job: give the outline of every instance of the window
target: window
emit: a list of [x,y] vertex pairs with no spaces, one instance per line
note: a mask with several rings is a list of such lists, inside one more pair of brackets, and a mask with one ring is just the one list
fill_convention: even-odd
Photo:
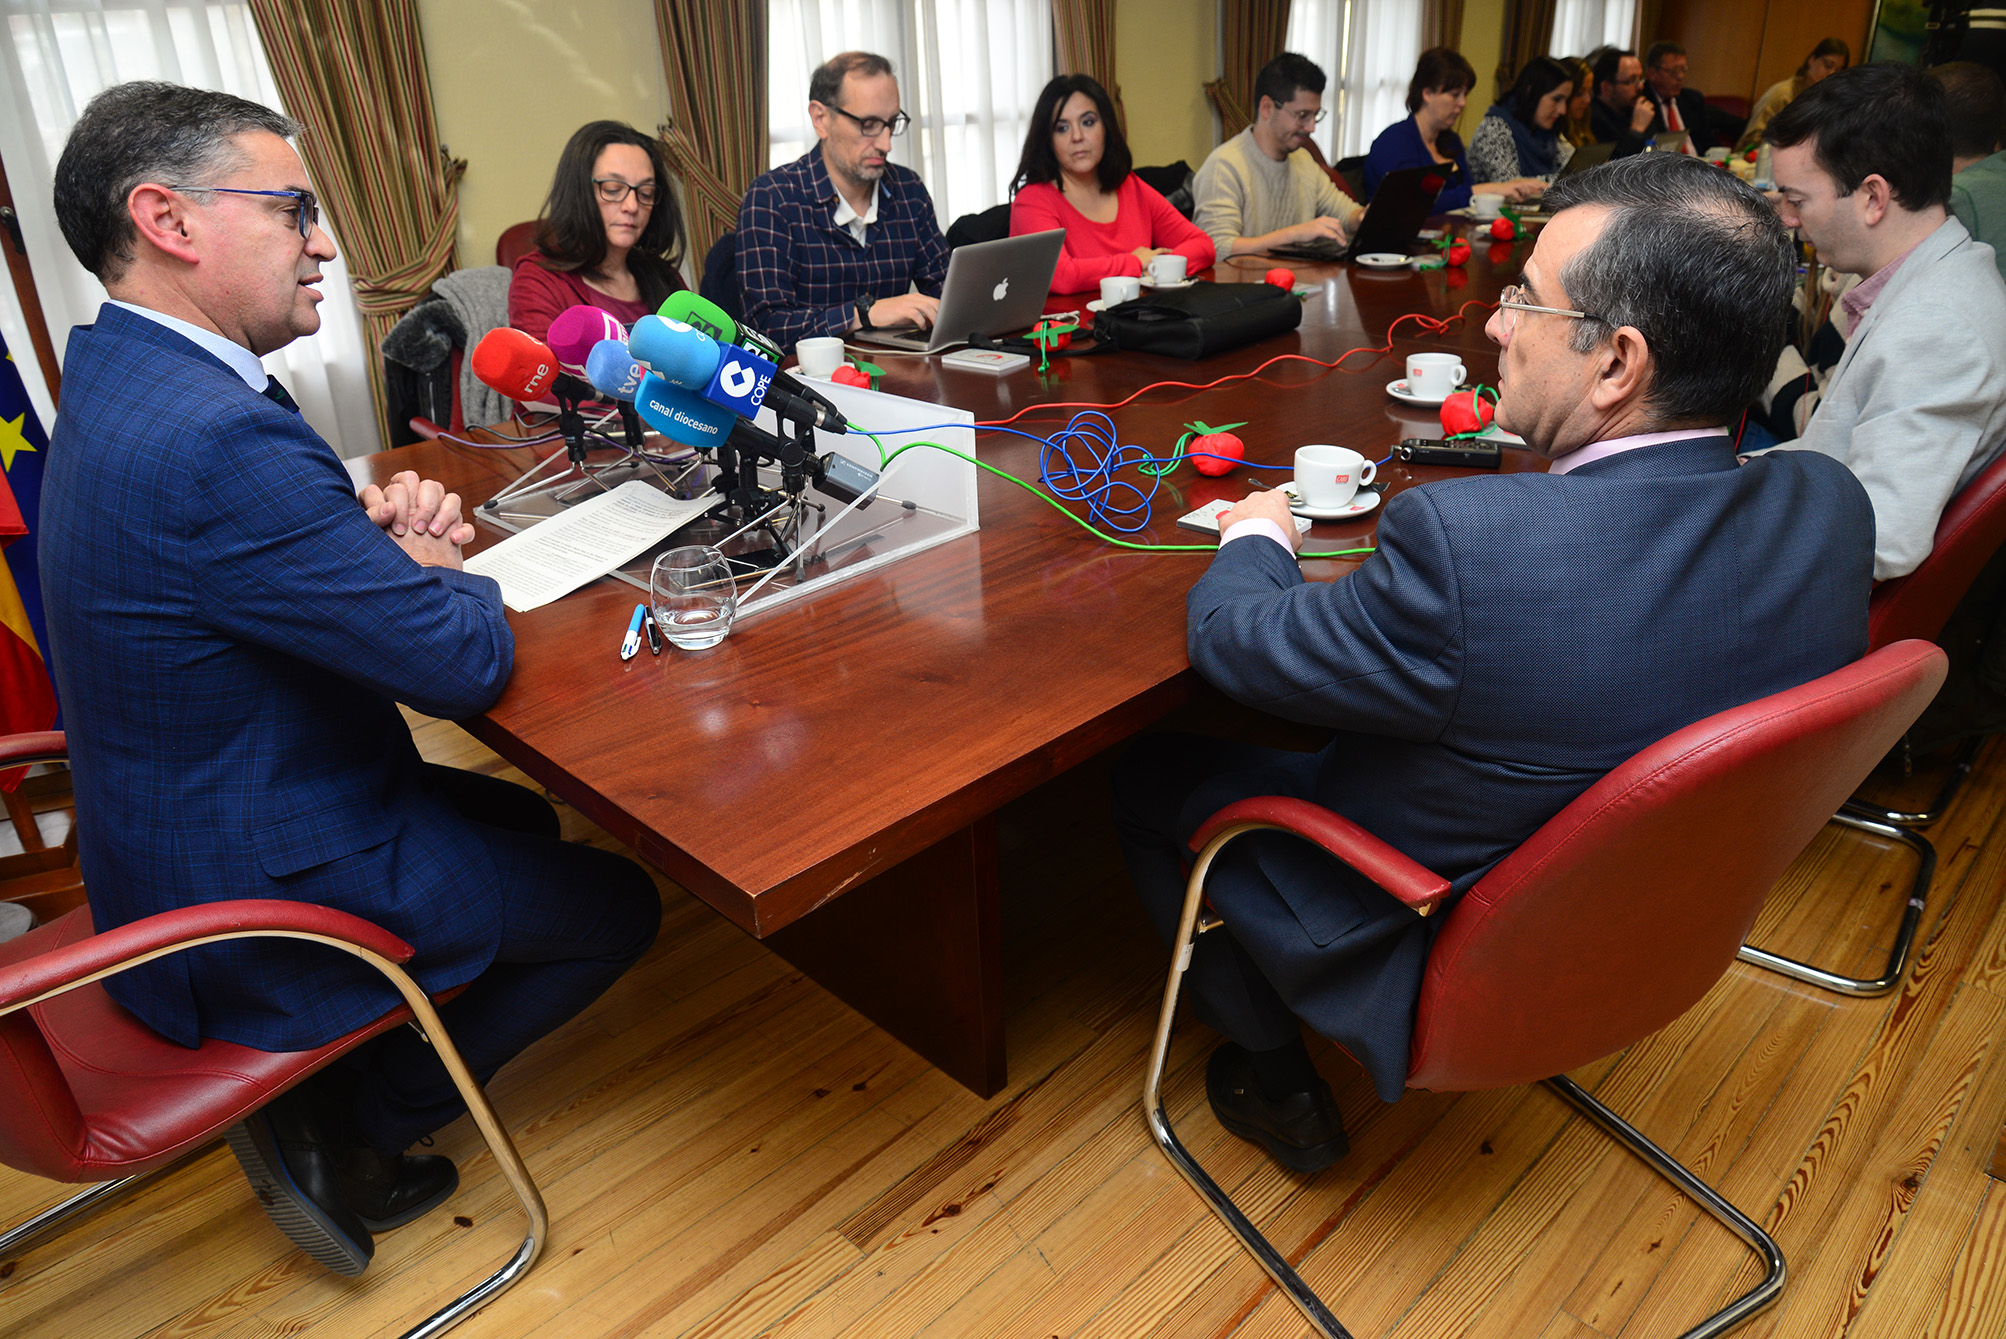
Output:
[[1306,55],[1325,70],[1328,81],[1322,104],[1332,113],[1314,135],[1328,163],[1365,153],[1382,130],[1409,115],[1404,102],[1420,51],[1422,6],[1414,0],[1294,0],[1289,12],[1287,49]]
[[1631,47],[1635,18],[1636,0],[1556,0],[1553,34],[1549,53],[1557,58],[1580,57],[1601,46]]
[[[106,292],[73,257],[52,214],[53,168],[80,110],[102,89],[133,79],[159,79],[218,89],[276,108],[281,105],[248,4],[232,0],[0,0],[7,31],[0,47],[0,159],[4,159],[52,339],[61,356],[71,327],[92,322]],[[314,427],[345,457],[381,450],[364,361],[363,342],[344,264],[339,259],[323,268],[322,330],[264,358],[267,369],[285,381]],[[0,326],[45,423],[52,423],[49,401],[11,285],[0,284]]]
[[904,109],[914,120],[905,135],[892,140],[891,161],[917,171],[929,189],[943,230],[956,218],[1006,202],[1036,98],[1052,73],[1052,30],[1048,0],[772,0],[769,19],[769,100],[770,166],[800,158],[816,141],[807,110],[807,88],[813,68],[841,50],[866,50],[885,55],[893,64]]

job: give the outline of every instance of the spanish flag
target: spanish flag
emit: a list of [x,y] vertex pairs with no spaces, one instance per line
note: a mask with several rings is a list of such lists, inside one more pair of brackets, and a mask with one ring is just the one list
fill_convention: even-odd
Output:
[[[24,570],[34,580],[38,572],[33,563],[32,508],[39,499],[42,456],[46,455],[47,439],[28,399],[17,368],[0,341],[0,548],[5,548],[5,562],[0,564],[0,734],[47,730],[57,722],[57,704],[54,688],[43,658],[35,626],[40,609],[39,588],[24,594],[15,577]],[[25,769],[0,773],[0,788],[12,792]],[[16,482],[23,484],[29,511],[17,499]]]

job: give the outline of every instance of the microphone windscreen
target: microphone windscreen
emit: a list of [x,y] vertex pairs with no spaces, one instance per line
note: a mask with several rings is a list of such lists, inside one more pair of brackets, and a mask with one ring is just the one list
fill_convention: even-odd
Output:
[[670,295],[656,313],[666,320],[682,323],[703,332],[720,343],[740,343],[740,331],[736,321],[721,307],[692,290],[680,290]]
[[623,401],[632,402],[646,369],[634,360],[625,342],[614,337],[598,341],[586,359],[587,378],[598,393]]
[[731,410],[714,404],[653,374],[642,378],[634,399],[636,411],[650,428],[671,440],[700,449],[709,449],[721,443],[740,420]]
[[703,388],[716,371],[722,357],[721,345],[709,336],[686,324],[668,321],[658,316],[644,316],[637,322],[628,340],[630,351],[635,360],[666,381],[688,388]]
[[473,371],[480,381],[510,399],[527,402],[540,399],[560,372],[556,356],[547,345],[524,332],[508,327],[496,327],[481,338],[472,353]]
[[625,340],[626,331],[616,318],[604,310],[579,303],[560,313],[551,323],[545,340],[562,365],[579,375],[583,375],[587,359],[597,343],[609,339]]

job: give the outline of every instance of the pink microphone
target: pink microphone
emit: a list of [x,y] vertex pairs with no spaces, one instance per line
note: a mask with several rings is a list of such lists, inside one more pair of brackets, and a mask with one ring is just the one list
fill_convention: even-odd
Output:
[[603,340],[611,339],[625,342],[627,332],[616,318],[600,308],[581,304],[566,309],[552,321],[545,340],[566,372],[582,379],[586,376],[586,364],[594,347]]

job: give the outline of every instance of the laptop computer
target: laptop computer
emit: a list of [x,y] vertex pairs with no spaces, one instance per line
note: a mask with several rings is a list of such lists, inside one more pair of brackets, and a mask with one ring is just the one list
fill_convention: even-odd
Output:
[[1066,234],[1062,228],[960,246],[951,252],[936,321],[930,329],[915,326],[875,328],[853,332],[851,339],[922,353],[942,352],[967,343],[971,335],[991,336],[1032,328],[1042,312]]
[[1439,169],[1418,167],[1390,171],[1382,180],[1350,243],[1330,241],[1289,244],[1268,248],[1268,254],[1281,257],[1321,261],[1337,261],[1364,254],[1381,253],[1408,254],[1418,234],[1434,210],[1435,202],[1445,181]]
[[1608,161],[1614,153],[1616,141],[1590,143],[1576,147],[1568,162],[1556,176],[1556,180],[1584,171]]
[[1654,152],[1690,152],[1691,135],[1687,130],[1661,132],[1654,136],[1643,151],[1647,153]]

